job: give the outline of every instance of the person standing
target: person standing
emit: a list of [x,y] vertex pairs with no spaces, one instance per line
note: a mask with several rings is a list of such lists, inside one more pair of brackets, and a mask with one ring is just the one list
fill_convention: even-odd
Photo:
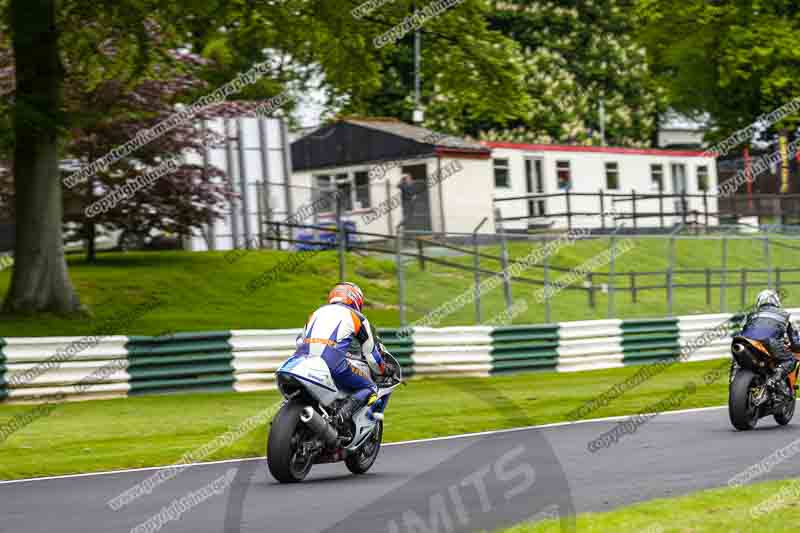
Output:
[[416,195],[415,185],[412,176],[409,174],[404,174],[398,186],[401,192],[403,216],[403,224],[406,229],[410,229],[413,224],[412,220],[414,215],[414,202]]

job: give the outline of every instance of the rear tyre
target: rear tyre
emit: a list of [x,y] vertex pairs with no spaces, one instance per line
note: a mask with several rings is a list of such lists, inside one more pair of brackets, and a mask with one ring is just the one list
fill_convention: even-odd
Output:
[[738,430],[744,431],[754,429],[758,420],[758,407],[752,404],[752,398],[751,389],[758,385],[759,378],[752,371],[740,368],[736,373],[733,380],[730,384],[729,393],[729,415],[732,425]]
[[273,477],[281,483],[296,483],[302,481],[310,471],[313,461],[312,456],[305,456],[301,454],[303,442],[310,438],[310,431],[300,421],[300,415],[304,406],[295,402],[290,402],[283,405],[273,420],[269,434],[267,456],[268,467]]
[[345,463],[350,472],[357,475],[366,473],[373,465],[379,453],[381,445],[383,428],[383,420],[378,422],[372,436],[363,444],[357,453],[350,456],[345,459]]
[[792,390],[792,395],[791,399],[787,400],[781,407],[779,411],[774,414],[774,418],[777,423],[782,426],[786,425],[790,422],[793,417],[795,411],[796,401],[796,394],[794,390]]

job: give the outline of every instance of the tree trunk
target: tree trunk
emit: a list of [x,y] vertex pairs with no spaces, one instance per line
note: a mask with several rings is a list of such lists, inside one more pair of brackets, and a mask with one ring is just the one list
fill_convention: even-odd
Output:
[[85,241],[87,262],[92,263],[96,263],[96,226],[94,222],[87,217],[85,224],[85,230],[86,236]]
[[[87,216],[86,215],[84,225],[86,256],[87,262],[92,263],[96,262],[96,226],[93,219]],[[92,204],[94,200],[94,179],[90,177],[87,182],[86,203],[87,206]],[[97,160],[93,156],[91,160]]]
[[80,310],[80,303],[69,278],[64,253],[62,229],[62,193],[58,162],[57,140],[60,127],[61,90],[63,75],[58,52],[58,37],[55,20],[55,0],[10,0],[12,38],[16,69],[16,98],[13,114],[15,141],[13,166],[16,208],[15,263],[11,285],[3,307],[6,312],[38,312],[73,313]]

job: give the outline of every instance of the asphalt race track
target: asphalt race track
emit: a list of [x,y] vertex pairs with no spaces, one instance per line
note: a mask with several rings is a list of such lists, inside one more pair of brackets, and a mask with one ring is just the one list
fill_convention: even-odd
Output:
[[[800,436],[800,424],[778,427],[771,418],[763,419],[755,432],[739,433],[731,428],[725,408],[661,414],[611,446],[591,454],[586,444],[617,424],[618,420],[604,420],[385,446],[370,474],[352,477],[343,464],[317,465],[304,484],[280,486],[269,477],[264,460],[239,461],[193,466],[117,512],[110,509],[105,502],[156,472],[151,470],[0,483],[0,531],[6,533],[93,533],[130,532],[171,503],[220,479],[228,481],[225,489],[153,528],[141,527],[135,531],[200,532],[291,532],[304,533],[440,531],[487,531],[532,517],[588,511],[601,511],[648,499],[675,496],[702,489],[727,485],[728,479]],[[800,476],[800,466],[790,458],[756,481]],[[571,530],[571,521],[562,520],[562,530]]]

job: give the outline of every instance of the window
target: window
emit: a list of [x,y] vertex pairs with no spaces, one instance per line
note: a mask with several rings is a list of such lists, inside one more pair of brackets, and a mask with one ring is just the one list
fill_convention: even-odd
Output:
[[697,187],[699,191],[708,191],[708,166],[697,166]]
[[687,191],[686,165],[682,163],[673,163],[670,165],[672,182],[672,188],[675,194],[680,194]]
[[660,164],[650,164],[651,174],[651,183],[659,192],[663,192],[663,166]]
[[340,174],[336,176],[336,188],[341,198],[342,204],[342,209],[345,211],[353,211],[352,184],[348,175],[349,174]]
[[[525,158],[525,173],[526,191],[529,195],[536,194],[544,194],[544,184],[542,174],[542,159]],[[528,199],[528,217],[545,216],[545,200],[538,200]]]
[[571,182],[570,161],[556,161],[556,168],[557,182],[558,188],[565,189],[571,189]]
[[494,173],[495,187],[501,187],[506,188],[510,187],[509,176],[509,159],[494,159]]
[[356,198],[359,208],[367,208],[371,207],[369,177],[368,172],[364,171],[354,173],[355,178]]
[[606,188],[610,190],[614,190],[619,189],[619,176],[618,163],[614,162],[605,162],[606,180]]
[[333,212],[336,208],[335,198],[333,196],[333,192],[331,180],[331,176],[325,175],[319,175],[315,177],[318,189],[317,193],[320,200],[319,212]]

